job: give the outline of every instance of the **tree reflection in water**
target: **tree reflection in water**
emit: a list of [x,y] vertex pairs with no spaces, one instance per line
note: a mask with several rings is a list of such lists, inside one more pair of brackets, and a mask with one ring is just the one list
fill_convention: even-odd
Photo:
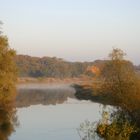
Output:
[[31,105],[36,105],[40,104],[45,105],[52,105],[61,104],[67,100],[69,98],[75,98],[75,92],[74,88],[70,87],[63,87],[61,88],[53,88],[43,89],[39,88],[35,89],[28,89],[24,88],[22,89],[18,89],[18,92],[16,100],[16,107],[20,108],[21,107],[29,107]]
[[15,131],[15,127],[18,126],[17,116],[16,115],[16,110],[11,103],[1,103],[0,106],[0,140],[8,140],[11,134]]

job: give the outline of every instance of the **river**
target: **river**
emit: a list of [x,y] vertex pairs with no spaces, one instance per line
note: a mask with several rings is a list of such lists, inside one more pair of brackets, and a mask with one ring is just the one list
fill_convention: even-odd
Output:
[[56,85],[36,84],[27,84],[23,85],[20,85],[17,87],[18,93],[16,105],[17,105],[17,113],[19,124],[19,125],[9,139],[12,140],[80,140],[77,130],[78,129],[80,124],[86,120],[88,120],[92,122],[98,121],[101,117],[101,113],[99,112],[103,109],[102,108],[100,104],[89,101],[83,100],[79,100],[74,96],[75,92],[75,89],[69,85]]

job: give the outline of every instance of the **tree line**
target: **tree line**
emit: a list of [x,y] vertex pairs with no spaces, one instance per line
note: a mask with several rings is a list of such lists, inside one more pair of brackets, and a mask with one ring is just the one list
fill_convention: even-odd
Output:
[[[33,57],[26,55],[18,55],[15,57],[15,61],[17,66],[18,72],[18,76],[21,77],[36,77],[34,78],[41,77],[46,77],[61,78],[65,78],[78,77],[82,75],[90,76],[94,76],[94,73],[88,69],[93,66],[96,66],[101,69],[105,64],[106,64],[107,60],[97,60],[90,62],[69,62],[64,60],[60,58],[52,57],[41,57],[43,58],[37,57]],[[138,74],[139,72],[140,74],[140,66],[134,66],[134,67]]]
[[78,77],[82,75],[88,75],[90,76],[94,74],[92,72],[87,70],[88,68],[89,67],[94,65],[98,65],[98,66],[103,64],[104,62],[105,61],[98,60],[91,62],[69,62],[59,58],[53,57],[43,57],[41,58],[37,57],[33,57],[26,55],[17,55],[15,59],[15,61],[17,65],[18,71],[18,75],[21,77],[48,77],[59,78],[63,78]]

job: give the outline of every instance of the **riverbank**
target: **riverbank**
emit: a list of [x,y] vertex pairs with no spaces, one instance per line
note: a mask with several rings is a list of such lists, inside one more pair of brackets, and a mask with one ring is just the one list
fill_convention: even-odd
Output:
[[80,100],[90,100],[94,102],[99,103],[106,105],[114,105],[112,101],[109,98],[109,97],[97,94],[96,93],[94,89],[93,90],[93,85],[92,85],[94,82],[93,78],[88,77],[84,76],[83,77],[75,78],[62,78],[64,79],[56,78],[36,78],[26,77],[18,78],[17,87],[17,89],[26,89],[34,87],[34,89],[48,89],[48,87],[51,88],[69,87],[73,87],[75,90],[75,97]]
[[111,100],[110,96],[106,95],[108,94],[105,95],[97,94],[95,90],[93,88],[91,84],[83,85],[82,85],[75,84],[71,86],[75,89],[76,93],[75,91],[75,97],[80,100],[89,100],[93,102],[99,103],[105,105],[111,105],[116,106],[116,104],[114,104],[113,100]]
[[82,77],[68,78],[40,78],[24,77],[19,77],[17,81],[17,84],[21,84],[32,83],[37,83],[52,84],[68,84],[72,85],[70,84],[86,85],[90,84],[93,79],[89,77],[85,76],[80,76]]

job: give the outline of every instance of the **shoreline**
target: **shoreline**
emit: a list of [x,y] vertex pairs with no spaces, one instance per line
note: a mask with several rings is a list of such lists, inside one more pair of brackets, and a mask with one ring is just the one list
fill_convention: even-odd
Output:
[[93,79],[89,77],[83,76],[84,77],[80,77],[76,78],[78,77],[70,78],[40,78],[24,77],[18,77],[17,81],[17,85],[26,84],[32,84],[30,83],[35,84],[47,84],[51,85],[60,84],[67,84],[71,85],[74,84],[83,85],[87,85],[92,84],[90,83],[94,80]]

